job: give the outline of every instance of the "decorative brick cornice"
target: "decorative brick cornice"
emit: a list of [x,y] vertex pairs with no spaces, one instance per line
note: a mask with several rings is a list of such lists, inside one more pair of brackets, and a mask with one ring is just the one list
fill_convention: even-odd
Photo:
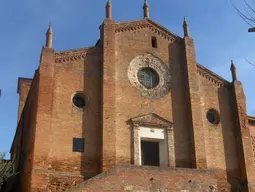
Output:
[[116,33],[130,31],[146,28],[148,28],[159,36],[171,42],[182,39],[180,37],[172,33],[160,25],[149,19],[143,19],[141,20],[132,21],[124,22],[117,22],[116,24],[115,31]]
[[55,62],[58,63],[62,63],[70,61],[80,60],[83,59],[89,55],[92,55],[99,52],[99,48],[97,47],[91,47],[87,48],[84,48],[72,50],[69,50],[61,52],[56,52],[55,55]]
[[197,64],[197,71],[200,76],[206,79],[214,84],[219,87],[228,86],[230,85],[230,82],[229,82],[223,78],[218,75],[214,73],[208,69],[204,67],[199,64]]
[[255,117],[251,116],[248,116],[248,121],[250,125],[255,125]]

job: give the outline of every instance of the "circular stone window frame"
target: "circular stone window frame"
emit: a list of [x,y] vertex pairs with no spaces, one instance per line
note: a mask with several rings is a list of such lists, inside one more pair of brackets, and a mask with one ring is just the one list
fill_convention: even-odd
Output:
[[[128,66],[128,78],[132,86],[136,88],[140,93],[142,96],[151,99],[159,99],[161,98],[170,92],[172,83],[171,72],[170,67],[163,62],[163,61],[151,54],[147,53],[136,56],[132,59]],[[147,88],[141,84],[138,78],[138,72],[144,68],[150,68],[154,70],[157,73],[158,77],[158,84],[156,87],[152,88]]]
[[[160,79],[158,74],[153,68],[149,67],[144,67],[146,68],[140,68],[142,69],[138,70],[138,74],[137,75],[139,83],[143,85],[145,88],[150,89],[157,87],[159,83],[159,79]],[[139,78],[139,73],[143,71],[144,70],[146,69],[149,70],[153,73],[154,73],[154,74],[156,77],[156,81],[155,86],[150,87],[146,87],[141,81]]]
[[[85,94],[85,93],[81,91],[76,91],[78,92],[73,93],[71,97],[71,100],[72,106],[78,110],[82,111],[87,107],[88,99]],[[78,107],[74,104],[73,99],[76,95],[82,95],[84,99],[85,102],[85,106],[81,108]]]
[[[220,124],[220,113],[218,112],[219,111],[213,108],[209,108],[206,113],[206,117],[207,121],[210,125],[217,126]],[[214,115],[215,122],[214,120],[214,122],[210,122],[207,116],[208,116],[208,113],[210,113]]]

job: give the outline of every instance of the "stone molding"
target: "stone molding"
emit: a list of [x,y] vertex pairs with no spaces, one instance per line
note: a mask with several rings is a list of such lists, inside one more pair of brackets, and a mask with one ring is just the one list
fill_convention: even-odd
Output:
[[[141,55],[139,55],[133,58],[129,64],[128,67],[128,78],[132,86],[136,88],[144,98],[145,97],[152,99],[159,99],[168,94],[171,88],[171,85],[172,81],[170,68],[162,61],[156,57],[151,54],[147,53]],[[151,68],[157,72],[159,78],[159,82],[157,86],[154,88],[148,89],[145,87],[140,83],[137,75],[139,70],[147,67]]]
[[134,127],[141,126],[150,126],[155,128],[159,127],[160,128],[169,128],[167,129],[173,128],[173,123],[153,113],[145,115],[144,115],[133,118],[131,118],[132,124],[136,126]]
[[140,155],[139,150],[140,141],[139,140],[139,127],[158,128],[164,129],[166,142],[167,142],[168,160],[168,167],[175,167],[175,153],[174,140],[173,123],[153,113],[132,118],[130,119],[133,125],[132,130],[132,143],[133,149],[130,151],[133,151],[134,165],[140,165],[139,160]]
[[151,31],[155,33],[159,36],[169,41],[169,42],[173,42],[181,39],[180,37],[172,33],[165,28],[161,26],[153,21],[149,19],[144,19],[140,20],[125,22],[118,22],[116,23],[115,32],[117,33],[129,31],[137,30],[145,28],[149,28]]
[[87,48],[83,48],[79,49],[71,50],[60,52],[56,52],[55,55],[55,63],[62,63],[72,61],[79,60],[83,59],[88,56],[91,55],[95,54],[99,52],[99,48],[97,47],[91,47]]
[[198,64],[197,65],[197,71],[200,76],[206,79],[214,84],[218,87],[229,86],[230,84],[230,82],[229,82],[206,68]]

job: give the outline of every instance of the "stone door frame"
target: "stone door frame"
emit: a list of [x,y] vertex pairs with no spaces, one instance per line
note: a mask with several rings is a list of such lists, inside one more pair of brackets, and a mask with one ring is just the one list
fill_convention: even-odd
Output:
[[145,115],[134,118],[131,119],[132,125],[132,140],[132,145],[133,149],[131,150],[133,154],[132,154],[134,165],[141,165],[140,154],[140,145],[141,137],[139,132],[141,128],[145,128],[152,129],[152,131],[155,129],[159,129],[163,131],[164,131],[164,139],[167,145],[168,163],[164,166],[171,167],[175,167],[175,157],[174,140],[173,123],[164,119],[164,118],[152,113],[152,114]]

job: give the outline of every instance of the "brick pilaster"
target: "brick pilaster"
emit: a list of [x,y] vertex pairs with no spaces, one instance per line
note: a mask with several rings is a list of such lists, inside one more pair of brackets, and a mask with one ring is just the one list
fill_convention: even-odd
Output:
[[103,43],[102,45],[103,51],[103,62],[102,97],[102,132],[103,130],[102,137],[102,170],[104,171],[109,169],[116,164],[116,128],[115,121],[116,123],[115,110],[115,24],[114,20],[110,19],[105,19],[105,20],[101,27],[101,39]]
[[204,130],[202,120],[201,98],[200,97],[199,84],[197,74],[197,65],[196,61],[195,54],[194,42],[192,38],[188,36],[184,36],[184,48],[185,60],[184,58],[185,66],[184,65],[187,83],[187,88],[188,96],[187,94],[190,117],[190,122],[191,136],[193,141],[193,145],[192,150],[193,158],[192,156],[193,167],[200,169],[206,169],[207,167],[205,145]]
[[248,124],[248,118],[246,112],[246,98],[244,93],[242,84],[241,82],[237,80],[233,80],[233,84],[232,82],[233,87],[234,99],[233,105],[234,109],[234,118],[236,126],[236,134],[238,149],[238,153],[239,161],[241,172],[241,178],[246,184],[246,180],[248,184],[248,188],[243,190],[248,191],[254,191],[254,187],[253,189],[249,184],[254,179],[252,173],[253,169],[252,168],[253,160],[252,153],[252,149],[250,131]]
[[[53,88],[54,78],[53,80],[54,72],[54,67],[55,61],[54,63],[55,54],[54,49],[50,48],[43,47],[41,55],[40,64],[38,72],[39,72],[39,79],[37,89],[38,104],[37,107],[36,117],[35,134],[33,152],[32,169],[40,169],[47,170],[48,166],[49,166],[48,161],[48,155],[52,144],[51,139],[51,120],[53,97]],[[39,186],[37,178],[33,174],[31,180],[32,192],[34,188]],[[47,183],[45,175],[40,175],[41,181],[45,178],[44,183]],[[44,189],[42,185],[42,189]]]

